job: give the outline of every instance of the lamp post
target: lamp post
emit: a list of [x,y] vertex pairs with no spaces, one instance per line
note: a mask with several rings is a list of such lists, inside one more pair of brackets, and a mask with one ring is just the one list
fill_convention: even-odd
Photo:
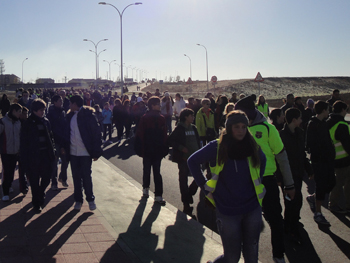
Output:
[[109,79],[111,80],[111,63],[117,60],[113,60],[109,62],[105,60],[103,60],[103,61],[108,63],[109,65],[109,77],[110,75]]
[[[119,11],[118,8],[111,4],[104,2],[99,2],[99,4],[104,5],[109,5],[113,7],[118,11],[120,18],[120,25],[121,43],[121,64],[122,66],[123,64],[123,47],[122,42],[123,44],[122,33],[122,18],[123,14],[126,9],[127,8],[132,5],[138,5],[143,3],[139,2],[138,2],[130,4],[124,8],[122,12]],[[123,88],[124,82],[121,78],[121,95],[123,95]],[[123,67],[121,66],[121,75],[123,79],[123,77]]]
[[188,58],[190,62],[190,77],[192,80],[192,75],[191,64],[191,60],[189,56],[185,54],[183,55],[187,57],[188,57]]
[[205,46],[200,44],[196,44],[199,46],[201,46],[205,49],[206,53],[206,64],[207,78],[207,92],[209,92],[208,76],[208,61],[207,50]]
[[22,89],[23,87],[23,82],[24,84],[23,75],[23,65],[26,60],[28,60],[28,58],[25,58],[22,63]]
[[[96,66],[96,73],[95,86],[96,86],[99,73],[98,72],[98,57],[99,53],[97,53],[97,47],[99,43],[103,41],[107,41],[109,39],[103,39],[96,43],[98,44],[95,44],[92,40],[84,39],[82,40],[84,41],[88,41],[92,43],[93,43],[93,44],[95,47],[95,51],[93,51],[89,50],[94,53],[95,53],[95,58],[96,62],[95,60]],[[102,52],[101,50],[100,54]]]

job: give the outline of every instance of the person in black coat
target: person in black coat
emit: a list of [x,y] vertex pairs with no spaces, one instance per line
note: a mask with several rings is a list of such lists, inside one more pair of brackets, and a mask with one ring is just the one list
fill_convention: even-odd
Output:
[[93,189],[91,173],[92,160],[95,161],[102,155],[103,151],[101,147],[102,142],[101,133],[101,129],[94,113],[94,109],[87,106],[83,106],[83,98],[78,95],[73,95],[70,99],[70,111],[67,116],[67,122],[69,126],[70,143],[69,152],[69,159],[71,165],[74,187],[75,210],[80,210],[83,203],[82,184],[86,197],[86,201],[88,202],[90,210],[96,210],[95,197],[93,193]]
[[46,104],[42,99],[36,99],[31,104],[32,113],[26,121],[22,124],[20,139],[20,155],[22,167],[28,178],[29,179],[32,193],[32,202],[35,212],[40,213],[45,201],[45,191],[50,182],[50,180],[53,168],[56,152],[53,135],[51,131],[51,127],[48,119],[44,117]]
[[188,183],[188,176],[191,176],[191,174],[187,164],[187,159],[195,152],[200,149],[200,142],[198,132],[195,125],[192,124],[194,119],[194,111],[188,108],[184,108],[180,113],[180,121],[174,130],[171,134],[168,139],[168,143],[173,147],[172,161],[178,163],[179,173],[179,183],[181,196],[181,200],[184,206],[183,212],[189,215],[192,215],[193,208],[189,204],[193,204],[193,200],[192,196],[197,192],[198,187],[195,181],[193,180],[189,188]]
[[10,106],[10,102],[6,94],[3,94],[2,99],[0,103],[0,107],[2,116],[5,116],[6,114],[9,110]]
[[302,205],[302,194],[301,190],[305,170],[310,178],[313,176],[313,170],[309,161],[306,156],[305,147],[304,132],[300,127],[302,120],[301,111],[295,108],[286,109],[285,116],[286,114],[286,122],[283,129],[280,131],[280,135],[286,151],[287,151],[288,159],[294,181],[295,191],[295,196],[293,200],[289,200],[287,196],[284,199],[285,206],[284,223],[285,232],[296,242],[301,243],[301,239],[299,231],[299,226],[300,212]]

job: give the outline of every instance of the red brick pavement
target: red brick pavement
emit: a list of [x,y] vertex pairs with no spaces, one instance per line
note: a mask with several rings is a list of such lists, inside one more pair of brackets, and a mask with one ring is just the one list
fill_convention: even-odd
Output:
[[0,263],[20,262],[31,263],[47,263],[54,262],[58,263],[63,262],[67,263],[80,262],[88,263],[91,262],[131,262],[130,258],[125,254],[107,228],[103,223],[103,216],[98,209],[92,212],[85,201],[80,212],[73,210],[74,201],[73,196],[73,183],[69,181],[69,188],[64,188],[59,184],[59,191],[54,191],[47,187],[45,206],[40,214],[35,214],[32,209],[31,198],[31,191],[25,196],[19,193],[18,182],[18,173],[16,169],[15,178],[13,185],[14,193],[10,194],[10,202],[4,202],[0,201]]

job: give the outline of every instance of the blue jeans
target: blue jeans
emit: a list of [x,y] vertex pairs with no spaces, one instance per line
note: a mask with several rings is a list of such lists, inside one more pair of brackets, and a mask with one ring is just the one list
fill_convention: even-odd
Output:
[[71,155],[70,158],[72,174],[73,178],[74,188],[74,201],[83,203],[83,197],[82,188],[83,186],[86,197],[86,201],[90,202],[95,200],[93,193],[93,189],[91,173],[92,159],[90,156],[77,156]]
[[262,210],[259,205],[256,209],[246,214],[231,216],[227,216],[222,214],[216,209],[218,231],[219,231],[222,241],[224,251],[224,255],[220,256],[213,261],[216,263],[230,263],[239,262],[241,254],[243,251],[244,263],[257,263],[258,261],[259,241],[260,233],[262,226]]
[[150,185],[150,181],[151,167],[153,167],[153,173],[155,188],[155,196],[162,196],[163,192],[163,186],[162,177],[160,173],[160,169],[162,157],[143,157],[143,188],[149,188]]

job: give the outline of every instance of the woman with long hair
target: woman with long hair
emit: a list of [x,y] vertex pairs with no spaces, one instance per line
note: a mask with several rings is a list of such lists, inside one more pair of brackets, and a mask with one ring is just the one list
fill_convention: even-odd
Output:
[[[191,172],[197,184],[205,193],[208,200],[216,207],[217,223],[218,229],[221,237],[224,250],[224,254],[215,259],[213,262],[239,262],[242,251],[245,262],[258,262],[258,248],[260,233],[262,226],[262,210],[261,208],[262,200],[265,194],[265,187],[261,183],[266,164],[266,157],[248,130],[248,117],[241,111],[234,110],[228,114],[226,122],[225,129],[218,140],[211,141],[207,145],[196,152],[188,159],[188,164]],[[210,162],[210,166],[212,174],[212,179],[207,181],[202,173],[200,165],[205,162]]]

